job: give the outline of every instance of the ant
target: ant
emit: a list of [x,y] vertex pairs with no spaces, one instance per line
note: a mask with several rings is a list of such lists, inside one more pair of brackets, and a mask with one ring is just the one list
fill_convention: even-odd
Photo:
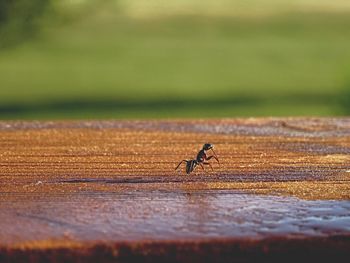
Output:
[[[205,144],[204,144],[202,148],[198,153],[196,159],[188,160],[183,160],[179,163],[175,169],[176,171],[184,161],[185,163],[186,161],[186,173],[189,174],[195,169],[197,165],[200,165],[204,171],[204,166],[202,165],[209,165],[212,170],[213,170],[212,166],[208,161],[212,158],[214,158],[219,164],[219,161],[213,149],[214,146],[211,144],[207,143]],[[207,157],[206,151],[207,151],[210,150],[215,154]]]

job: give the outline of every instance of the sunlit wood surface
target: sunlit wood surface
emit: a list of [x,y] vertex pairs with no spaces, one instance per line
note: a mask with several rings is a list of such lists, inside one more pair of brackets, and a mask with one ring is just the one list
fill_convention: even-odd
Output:
[[[261,258],[278,261],[287,254],[291,260],[308,250],[311,260],[350,255],[350,118],[273,118],[253,119],[152,121],[93,121],[71,122],[0,122],[0,261],[11,262],[16,258],[20,261],[29,262],[63,261],[67,262],[90,261],[128,261],[138,259],[153,261],[171,260],[180,262],[237,260],[243,262]],[[194,158],[205,142],[214,144],[220,163],[211,160],[213,171],[207,165],[204,172],[199,166],[191,175],[186,175],[184,165],[177,171],[173,170],[181,160]]]

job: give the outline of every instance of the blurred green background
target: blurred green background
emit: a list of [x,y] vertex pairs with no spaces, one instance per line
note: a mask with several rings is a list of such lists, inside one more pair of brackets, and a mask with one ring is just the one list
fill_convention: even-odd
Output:
[[0,0],[0,119],[151,118],[267,116],[335,116],[350,115],[350,1],[344,0],[178,0],[171,1],[145,0]]

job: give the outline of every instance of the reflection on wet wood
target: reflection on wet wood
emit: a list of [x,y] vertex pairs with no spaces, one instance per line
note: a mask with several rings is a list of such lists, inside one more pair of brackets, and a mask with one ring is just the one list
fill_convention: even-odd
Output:
[[[310,255],[321,259],[325,257],[323,248],[325,244],[331,247],[330,254],[350,254],[350,119],[265,118],[261,119],[244,119],[177,121],[107,121],[75,122],[0,122],[0,261],[10,260],[21,255],[25,262],[31,252],[33,262],[42,261],[44,256],[53,261],[62,249],[67,260],[84,260],[101,257],[106,261],[114,259],[125,260],[136,258],[159,260],[172,258],[176,261],[209,260],[211,255],[221,262],[235,255],[237,260],[248,261],[261,256],[276,260],[290,252],[286,246],[291,247],[299,253],[312,247]],[[180,160],[194,158],[203,144],[208,142],[213,143],[221,163],[212,162],[214,170],[197,168],[191,175],[186,175],[183,167],[178,173],[173,170]],[[276,251],[272,246],[276,242],[280,245]]]

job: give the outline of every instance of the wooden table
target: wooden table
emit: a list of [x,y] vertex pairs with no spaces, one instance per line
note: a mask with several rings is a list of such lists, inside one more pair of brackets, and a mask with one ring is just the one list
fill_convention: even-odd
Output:
[[[129,262],[133,260],[183,262],[252,262],[256,260],[285,261],[336,260],[350,255],[350,118],[252,118],[248,119],[146,121],[0,122],[0,262]],[[207,165],[205,171],[198,167],[189,175],[185,174],[183,165],[179,171],[173,170],[181,160],[194,158],[205,142],[214,144],[220,163],[211,160],[213,171]]]

